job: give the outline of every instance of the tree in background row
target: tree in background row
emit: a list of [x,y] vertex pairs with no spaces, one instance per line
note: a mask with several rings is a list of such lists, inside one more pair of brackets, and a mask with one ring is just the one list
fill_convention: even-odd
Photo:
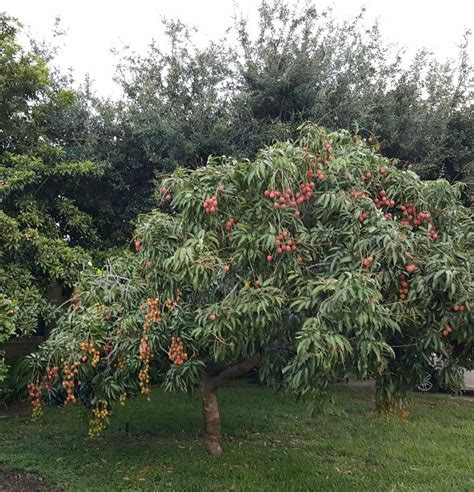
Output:
[[363,13],[353,20],[337,21],[330,10],[320,11],[311,5],[293,7],[281,0],[260,3],[257,36],[252,36],[246,21],[237,16],[224,41],[199,47],[194,44],[193,31],[178,21],[164,21],[165,43],[151,43],[147,54],[139,55],[126,51],[119,53],[116,80],[123,89],[123,97],[116,102],[95,97],[90,82],[86,82],[73,103],[51,114],[48,120],[48,132],[63,145],[67,158],[109,163],[109,170],[90,184],[89,192],[80,197],[79,207],[93,216],[100,238],[109,245],[121,244],[129,236],[133,219],[153,206],[153,181],[157,175],[170,172],[178,166],[194,168],[205,164],[209,155],[230,155],[253,158],[257,150],[275,140],[294,137],[298,126],[306,121],[316,121],[332,129],[349,128],[367,136],[376,135],[384,155],[412,162],[422,177],[432,179],[444,177],[450,181],[471,181],[473,172],[472,131],[472,69],[469,58],[469,35],[462,42],[458,61],[442,63],[425,51],[420,51],[408,67],[403,51],[396,52],[384,40],[376,24],[367,29]]
[[239,39],[238,60],[238,75],[241,82],[241,95],[248,109],[249,121],[259,122],[257,128],[249,127],[249,134],[261,134],[256,130],[260,125],[271,121],[294,122],[292,128],[306,120],[319,121],[332,128],[352,128],[356,125],[365,133],[373,133],[379,136],[382,152],[388,156],[416,163],[424,178],[446,177],[450,181],[462,179],[473,173],[472,132],[473,128],[472,69],[468,54],[470,33],[466,33],[459,49],[459,61],[441,63],[425,50],[419,51],[408,68],[403,51],[394,52],[393,48],[385,42],[376,24],[367,29],[364,22],[364,11],[352,20],[338,22],[329,11],[321,11],[311,5],[292,9],[286,1],[262,1],[259,13],[259,33],[253,41],[246,21],[241,21],[235,25]]
[[37,416],[42,413],[42,400],[53,398],[66,404],[81,401],[92,411],[90,434],[94,435],[105,427],[113,401],[124,402],[140,392],[148,396],[152,383],[160,383],[167,390],[186,391],[201,390],[207,449],[213,454],[221,453],[218,390],[230,381],[257,367],[262,381],[300,396],[321,398],[338,377],[377,378],[377,405],[381,412],[399,412],[407,419],[406,392],[418,383],[436,352],[444,361],[441,375],[445,388],[459,389],[464,368],[473,366],[472,268],[473,224],[471,211],[460,204],[460,189],[444,180],[422,182],[416,174],[373,150],[374,145],[346,131],[328,133],[320,127],[305,125],[297,141],[280,142],[257,153],[255,161],[215,160],[196,170],[180,168],[158,186],[159,208],[141,217],[134,238],[134,252],[110,260],[99,274],[84,274],[77,285],[70,308],[39,353],[32,358],[36,374],[28,389]]
[[[91,257],[87,250],[97,245],[97,235],[92,218],[78,208],[74,199],[87,185],[87,180],[94,179],[103,172],[103,168],[89,161],[71,161],[65,158],[65,153],[59,142],[50,138],[46,129],[48,120],[53,113],[62,111],[74,101],[74,93],[64,90],[55,90],[45,60],[22,48],[16,41],[18,26],[14,21],[4,17],[0,19],[0,255],[0,342],[4,342],[12,336],[29,334],[36,330],[40,321],[51,322],[55,316],[55,305],[44,296],[48,287],[56,283],[65,286],[71,285],[77,280],[78,274]],[[2,359],[0,373],[4,375],[5,367]]]

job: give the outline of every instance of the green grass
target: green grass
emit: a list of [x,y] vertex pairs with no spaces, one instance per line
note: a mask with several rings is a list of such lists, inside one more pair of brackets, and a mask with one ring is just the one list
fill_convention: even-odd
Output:
[[[198,398],[154,391],[152,403],[138,399],[117,410],[110,429],[100,438],[86,439],[86,426],[80,422],[76,408],[48,408],[44,423],[31,423],[27,414],[19,414],[0,419],[0,460],[6,467],[36,471],[49,483],[66,490],[205,490],[216,491],[239,490],[271,491],[290,490],[327,491],[474,490],[474,402],[453,399],[447,396],[413,394],[412,411],[408,425],[396,420],[385,422],[374,414],[372,389],[341,386],[334,388],[338,400],[333,413],[310,418],[303,405],[290,397],[256,385],[239,383],[221,392],[221,408],[225,438],[223,455],[217,458],[206,455],[200,440],[201,412]],[[128,421],[129,434],[123,429]]]

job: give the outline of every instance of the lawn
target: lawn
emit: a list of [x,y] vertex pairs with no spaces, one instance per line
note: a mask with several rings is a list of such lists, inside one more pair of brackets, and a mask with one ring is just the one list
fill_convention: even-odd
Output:
[[217,458],[206,455],[200,441],[201,415],[198,397],[166,394],[155,389],[150,403],[139,398],[118,409],[109,430],[100,438],[86,439],[86,427],[79,419],[79,412],[74,408],[47,408],[45,423],[32,423],[27,412],[11,413],[0,421],[0,461],[5,469],[21,469],[40,474],[49,489],[74,490],[204,490],[215,491],[238,490],[382,491],[417,490],[474,490],[474,401],[454,400],[446,395],[412,394],[412,412],[408,425],[396,420],[387,422],[377,417],[373,409],[373,394],[370,388],[338,386],[334,389],[337,399],[333,412],[311,418],[302,404],[290,397],[256,385],[240,382],[221,392],[221,405],[225,438],[223,456]]

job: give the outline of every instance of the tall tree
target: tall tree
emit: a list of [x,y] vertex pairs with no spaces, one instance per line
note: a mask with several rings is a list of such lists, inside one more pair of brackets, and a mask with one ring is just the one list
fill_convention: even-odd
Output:
[[247,20],[241,18],[233,25],[238,44],[236,60],[239,84],[236,111],[240,116],[236,125],[248,138],[247,148],[251,148],[266,143],[268,138],[283,137],[293,133],[298,125],[307,120],[318,121],[332,128],[355,128],[378,136],[383,153],[388,156],[414,162],[422,176],[429,179],[444,177],[451,181],[472,178],[474,157],[472,145],[472,65],[469,57],[470,33],[466,32],[460,48],[458,61],[440,62],[425,50],[421,50],[407,68],[403,51],[397,51],[385,41],[377,25],[367,29],[363,10],[354,20],[338,21],[329,10],[320,11],[311,3],[293,7],[286,0],[264,0],[260,3],[257,36],[252,36]]
[[65,153],[59,142],[50,138],[47,129],[47,121],[51,114],[71,104],[75,97],[73,91],[57,90],[50,77],[46,61],[30,50],[21,47],[16,40],[20,26],[16,21],[4,16],[0,18],[0,270],[0,342],[6,341],[10,336],[27,334],[36,330],[40,319],[49,322],[54,318],[55,307],[45,296],[46,288],[53,283],[72,285],[90,257],[84,248],[97,247],[97,237],[92,218],[77,208],[76,197],[83,191],[77,182],[93,179],[102,173],[103,169],[90,161],[72,161],[65,159]]

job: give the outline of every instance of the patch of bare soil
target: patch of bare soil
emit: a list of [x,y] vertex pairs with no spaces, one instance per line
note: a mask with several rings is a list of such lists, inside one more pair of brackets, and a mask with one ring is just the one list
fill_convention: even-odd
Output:
[[19,470],[7,470],[0,464],[0,491],[5,492],[37,492],[54,491],[58,489],[47,485],[41,476],[35,473]]

